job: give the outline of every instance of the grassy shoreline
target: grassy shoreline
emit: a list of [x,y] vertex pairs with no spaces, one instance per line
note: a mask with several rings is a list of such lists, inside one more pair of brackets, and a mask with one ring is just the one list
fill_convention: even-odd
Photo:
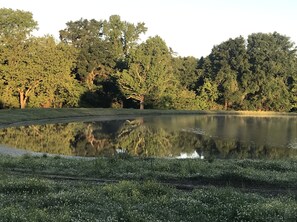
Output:
[[[0,221],[140,221],[296,221],[297,215],[297,160],[206,160],[190,159],[182,160],[178,159],[134,158],[123,155],[107,158],[74,158],[52,157],[47,155],[39,156],[26,155],[14,157],[0,154]],[[142,110],[81,109],[27,109],[25,110],[0,110],[0,127],[5,127],[35,123],[45,123],[90,119],[113,119],[147,115],[188,114],[267,116],[297,116],[297,113],[237,112],[223,112]]]
[[256,111],[197,111],[175,110],[149,110],[127,109],[115,109],[93,108],[71,108],[53,109],[55,108],[45,109],[37,108],[35,109],[6,109],[0,110],[0,128],[24,125],[34,123],[46,123],[71,121],[75,120],[76,121],[87,119],[94,119],[98,120],[103,119],[103,120],[110,119],[117,119],[121,118],[138,116],[155,115],[187,115],[185,114],[194,115],[235,115],[244,116],[267,117],[292,117],[297,117],[297,113],[274,112]]

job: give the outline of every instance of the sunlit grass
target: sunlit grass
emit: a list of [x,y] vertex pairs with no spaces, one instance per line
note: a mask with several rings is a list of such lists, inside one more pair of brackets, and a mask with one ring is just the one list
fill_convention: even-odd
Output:
[[115,184],[99,185],[93,183],[64,181],[55,181],[43,179],[33,178],[26,179],[13,176],[8,176],[0,179],[0,215],[1,221],[17,222],[28,221],[121,221],[216,221],[294,221],[297,217],[297,213],[296,209],[297,205],[296,196],[292,195],[278,196],[264,196],[254,193],[243,193],[238,190],[229,188],[217,188],[213,187],[197,189],[190,192],[186,191],[177,190],[169,186],[153,181],[136,182],[124,181]]
[[127,109],[113,109],[91,108],[73,108],[51,109],[45,109],[38,108],[34,109],[6,109],[0,110],[0,126],[4,127],[10,124],[17,124],[21,125],[27,123],[25,122],[43,121],[48,123],[52,122],[56,122],[67,121],[67,118],[70,122],[74,118],[89,118],[93,117],[102,118],[111,118],[115,119],[125,115],[151,115],[182,114],[198,114],[221,115],[239,115],[262,116],[266,116],[281,115],[285,116],[290,115],[297,115],[296,113],[287,113],[269,112],[247,111],[193,111],[171,110],[149,110]]
[[88,178],[127,180],[156,180],[162,182],[187,183],[201,185],[227,185],[246,188],[253,187],[259,188],[264,187],[279,189],[279,188],[291,190],[297,188],[297,160],[214,160],[212,163],[207,160],[197,160],[193,159],[183,160],[176,159],[130,158],[120,158],[116,157],[108,158],[77,159],[56,157],[36,157],[27,155],[22,157],[0,156],[0,167],[3,171],[10,172],[24,172],[44,176],[52,174]]
[[149,110],[127,109],[113,109],[91,108],[73,108],[51,109],[41,109],[35,108],[37,109],[21,109],[7,110],[9,109],[0,110],[0,124],[4,125],[6,124],[10,124],[22,122],[33,121],[38,121],[43,120],[46,122],[50,122],[55,120],[58,122],[64,120],[76,118],[81,118],[100,117],[104,118],[113,117],[118,117],[126,115],[150,115],[173,114],[200,113],[201,112],[187,111],[161,110]]
[[[19,157],[6,156],[0,155],[0,221],[76,221],[294,221],[297,217],[297,196],[296,192],[297,182],[297,160],[213,160],[215,161],[188,159],[189,160],[140,158],[124,157],[82,159],[43,156],[39,157],[27,155]],[[176,189],[176,184],[197,185],[185,190]]]

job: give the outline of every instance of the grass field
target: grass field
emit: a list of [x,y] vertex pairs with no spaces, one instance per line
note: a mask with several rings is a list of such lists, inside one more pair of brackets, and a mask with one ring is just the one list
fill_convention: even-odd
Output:
[[[0,221],[139,221],[297,221],[297,160],[217,160],[138,158],[120,154],[114,157],[106,158],[70,158],[26,155],[19,157],[0,155]],[[0,110],[0,125],[4,127],[42,121],[66,121],[72,118],[118,118],[125,115],[158,115],[192,113],[179,111],[131,110],[77,109],[30,109],[26,110]],[[198,114],[228,114],[224,112],[194,112]],[[243,113],[239,115],[256,115],[249,113]]]
[[139,159],[123,157],[90,159],[67,159],[59,157],[35,157],[26,155],[21,157],[0,156],[0,215],[1,221],[144,221],[296,221],[297,215],[297,166],[297,161],[252,161],[248,160],[220,161],[209,162],[204,160]]

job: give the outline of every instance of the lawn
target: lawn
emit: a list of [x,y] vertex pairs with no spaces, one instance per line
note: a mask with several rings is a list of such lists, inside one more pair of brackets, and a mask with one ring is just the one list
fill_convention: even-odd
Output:
[[1,177],[0,182],[0,215],[1,221],[131,221],[296,221],[297,215],[297,194],[296,190],[297,180],[297,161],[292,160],[286,161],[217,160],[210,162],[203,160],[143,159],[119,156],[111,158],[80,159],[43,156],[39,157],[26,155],[21,157],[0,156]]
[[[283,160],[222,160],[137,158],[122,154],[107,158],[76,158],[52,157],[45,154],[41,156],[34,156],[26,155],[17,157],[0,155],[0,221],[132,221],[297,221],[297,160],[293,159]],[[20,125],[35,122],[67,121],[76,118],[119,118],[126,115],[159,115],[193,113],[178,111],[157,111],[86,109],[30,109],[26,110],[0,110],[0,126],[5,127],[13,125]],[[195,112],[202,115],[207,112]],[[215,114],[213,111],[207,114]]]

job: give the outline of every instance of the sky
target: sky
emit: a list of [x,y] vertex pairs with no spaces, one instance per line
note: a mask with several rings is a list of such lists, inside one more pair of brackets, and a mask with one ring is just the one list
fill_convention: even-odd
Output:
[[148,29],[147,33],[141,37],[144,41],[147,37],[158,35],[164,39],[168,46],[172,48],[179,56],[193,56],[197,58],[208,55],[213,47],[231,38],[235,38],[241,35],[246,38],[250,34],[259,32],[266,33],[271,33],[275,31],[283,35],[290,37],[293,42],[297,43],[297,0],[0,0],[0,8],[7,8],[18,9],[32,12],[34,20],[38,22],[39,26],[39,30],[33,34],[40,37],[46,34],[52,35],[58,40],[59,30],[66,28],[67,21],[75,21],[81,18],[101,20],[108,19],[110,15],[120,15],[122,20],[133,23],[144,22]]

